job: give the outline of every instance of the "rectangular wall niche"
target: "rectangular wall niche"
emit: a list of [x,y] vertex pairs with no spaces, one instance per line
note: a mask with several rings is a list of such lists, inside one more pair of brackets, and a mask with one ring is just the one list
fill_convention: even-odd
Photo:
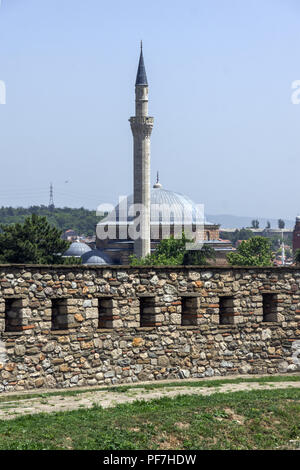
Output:
[[54,330],[63,330],[68,329],[68,314],[67,299],[60,299],[56,298],[58,299],[51,299],[52,306],[51,321],[51,329]]
[[5,331],[11,332],[16,331],[21,331],[23,326],[23,307],[24,307],[23,303],[23,299],[19,299],[7,298],[5,301]]
[[225,297],[220,297],[219,304],[220,325],[234,324],[234,299],[233,297],[229,297],[223,296]]
[[148,297],[144,296],[146,297],[140,297],[140,326],[143,327],[148,327],[157,326],[156,323],[155,302],[155,297]]
[[277,294],[270,293],[267,293],[263,294],[263,322],[276,322],[277,320],[277,307],[278,303],[277,302]]
[[106,297],[102,298],[98,298],[98,320],[99,318],[98,327],[101,329],[106,329],[106,328],[110,329],[114,327],[114,319],[116,319],[116,316],[114,316],[114,309],[113,311],[115,301],[110,297]]
[[182,297],[181,300],[182,312],[181,321],[181,325],[184,326],[188,326],[197,325],[198,312],[199,308],[199,301],[200,301],[199,297]]

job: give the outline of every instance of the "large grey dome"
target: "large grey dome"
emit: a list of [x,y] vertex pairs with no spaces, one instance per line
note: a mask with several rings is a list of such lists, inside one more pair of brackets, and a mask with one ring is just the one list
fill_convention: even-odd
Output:
[[80,257],[85,253],[92,251],[90,247],[86,244],[81,242],[73,242],[68,249],[63,255],[63,257]]
[[85,253],[81,257],[83,266],[84,265],[112,265],[113,263],[109,256],[104,253],[100,250],[99,249],[95,249]]
[[[201,209],[188,197],[179,193],[163,189],[160,185],[156,185],[151,191],[151,224],[162,224],[166,223],[179,224],[185,223],[200,224],[207,223],[204,219]],[[111,224],[116,222],[118,223],[131,222],[134,218],[132,214],[130,214],[130,208],[133,204],[133,195],[130,195],[122,200],[111,213],[100,222],[101,225]]]

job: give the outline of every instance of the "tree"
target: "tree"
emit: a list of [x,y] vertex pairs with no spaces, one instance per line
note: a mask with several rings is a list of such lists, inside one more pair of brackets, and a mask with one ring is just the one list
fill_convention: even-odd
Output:
[[69,243],[61,239],[62,232],[49,224],[46,217],[41,217],[33,213],[31,216],[26,218],[23,224],[19,223],[8,225],[1,225],[0,242],[0,262],[5,263],[19,263],[42,264],[53,264],[64,263],[62,255],[69,246]]
[[278,222],[278,228],[280,229],[284,229],[285,227],[285,221],[283,219],[279,219]]
[[281,247],[282,241],[281,236],[276,235],[270,238],[269,239],[271,250],[272,251],[276,251]]
[[266,229],[270,229],[271,228],[271,224],[270,221],[268,221],[266,227]]
[[248,239],[253,237],[254,236],[252,231],[248,229],[242,228],[241,230],[237,230],[235,233],[235,237],[232,239],[234,246],[240,240],[248,240]]
[[216,257],[215,250],[211,247],[205,245],[199,250],[191,250],[186,252],[183,259],[183,264],[186,265],[204,265],[208,264],[208,260],[210,259],[214,261],[215,261]]
[[256,235],[249,229],[243,228],[241,230],[237,229],[232,233],[225,232],[223,235],[221,231],[221,238],[229,239],[235,247],[237,243],[237,242],[241,240],[246,240]]
[[300,249],[297,249],[295,253],[294,258],[295,261],[298,265],[300,262]]
[[168,265],[173,266],[186,264],[207,264],[207,258],[214,259],[215,255],[214,250],[210,247],[204,246],[201,250],[189,251],[186,250],[186,244],[193,242],[187,238],[183,232],[181,239],[175,239],[172,235],[170,238],[161,240],[154,253],[143,258],[138,258],[134,255],[130,257],[131,265],[137,266],[144,265]]
[[252,225],[251,227],[255,229],[258,229],[259,227],[259,222],[256,218],[256,220],[252,220]]
[[227,254],[227,259],[231,265],[252,266],[268,266],[272,264],[272,259],[273,257],[271,249],[270,242],[267,238],[261,237],[253,237],[246,241],[242,241],[236,252]]
[[182,265],[185,252],[185,247],[186,243],[191,242],[185,236],[184,232],[181,239],[176,239],[172,236],[168,239],[161,240],[154,253],[149,255],[144,258],[138,258],[134,255],[130,257],[130,261],[132,265],[136,266],[143,265]]

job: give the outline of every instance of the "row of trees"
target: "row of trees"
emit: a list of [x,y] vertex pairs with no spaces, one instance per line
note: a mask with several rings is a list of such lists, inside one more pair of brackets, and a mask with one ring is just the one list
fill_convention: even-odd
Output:
[[33,206],[26,208],[0,207],[0,225],[6,225],[18,223],[24,223],[26,218],[33,214],[40,216],[46,217],[49,223],[64,232],[69,229],[72,229],[79,234],[84,234],[88,236],[91,236],[95,234],[95,226],[101,219],[101,217],[97,216],[95,212],[84,208],[77,208],[75,209],[66,207],[64,208],[51,208],[41,205],[43,206]]
[[[260,220],[254,219],[251,223],[251,228],[255,229],[259,229],[260,224],[259,221]],[[278,219],[278,228],[280,229],[284,229],[285,227],[285,221],[282,219]],[[268,221],[266,227],[268,229],[272,228],[271,227],[271,225],[270,221]]]

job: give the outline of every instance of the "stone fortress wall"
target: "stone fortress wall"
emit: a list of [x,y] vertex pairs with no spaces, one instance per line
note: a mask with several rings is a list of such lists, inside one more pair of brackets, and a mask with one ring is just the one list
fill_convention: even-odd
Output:
[[295,267],[268,268],[188,267],[145,267],[107,266],[102,267],[68,266],[26,266],[0,265],[0,391],[15,391],[42,388],[62,388],[130,383],[138,381],[219,376],[223,375],[292,372],[300,371],[300,270]]

